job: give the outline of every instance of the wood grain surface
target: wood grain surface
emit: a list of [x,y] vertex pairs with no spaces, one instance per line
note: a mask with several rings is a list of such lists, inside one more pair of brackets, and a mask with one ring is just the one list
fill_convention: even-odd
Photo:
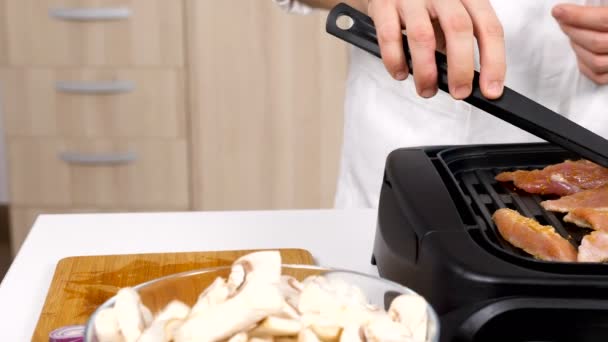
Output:
[[[36,328],[32,337],[32,341],[48,341],[50,332],[55,329],[66,325],[77,324],[84,324],[97,307],[111,297],[122,287],[133,286],[166,275],[202,268],[229,265],[237,258],[252,251],[239,250],[233,251],[146,254],[71,257],[61,260],[58,264],[43,308]],[[308,251],[297,249],[281,249],[283,263],[298,264],[314,264],[312,256]]]

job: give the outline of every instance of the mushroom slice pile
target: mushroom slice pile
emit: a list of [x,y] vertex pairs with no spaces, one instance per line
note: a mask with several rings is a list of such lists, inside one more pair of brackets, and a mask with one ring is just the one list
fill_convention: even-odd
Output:
[[233,264],[228,279],[218,278],[201,294],[192,308],[179,301],[171,302],[153,318],[148,309],[142,304],[135,290],[128,288],[119,291],[114,307],[99,312],[95,319],[95,330],[99,342],[307,342],[425,342],[427,337],[427,304],[421,297],[414,295],[402,295],[395,298],[387,312],[371,305],[360,288],[334,277],[312,276],[301,282],[291,276],[281,275],[281,256],[275,251],[253,253],[242,257]]
[[181,326],[190,313],[190,307],[183,303],[175,300],[169,303],[156,317],[139,338],[137,342],[154,342],[161,341],[165,342],[172,341],[174,338],[176,330]]
[[98,342],[112,342],[116,341],[133,342],[137,341],[145,328],[146,324],[146,317],[148,320],[150,311],[143,305],[136,291],[131,288],[123,288],[118,291],[115,303],[113,307],[102,310],[97,314],[95,322],[95,328]]

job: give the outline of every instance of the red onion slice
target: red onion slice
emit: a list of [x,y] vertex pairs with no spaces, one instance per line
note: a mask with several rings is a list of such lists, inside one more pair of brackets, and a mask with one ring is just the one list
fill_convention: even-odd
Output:
[[84,342],[84,335],[85,325],[71,325],[69,326],[62,327],[52,331],[49,335],[49,342]]

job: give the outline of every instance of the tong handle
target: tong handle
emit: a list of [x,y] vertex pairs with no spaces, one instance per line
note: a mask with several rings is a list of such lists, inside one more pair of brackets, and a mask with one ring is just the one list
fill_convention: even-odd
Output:
[[[462,100],[490,114],[543,139],[563,147],[603,166],[608,167],[608,141],[592,132],[505,86],[503,94],[499,99],[492,100],[485,98],[481,92],[479,85],[479,72],[475,71],[474,76],[471,95]],[[328,16],[326,24],[326,31],[331,34],[380,58],[380,49],[374,24],[371,18],[344,3],[340,3],[331,10]],[[447,59],[446,55],[436,51],[435,55],[438,72],[437,84],[439,89],[449,93]],[[403,39],[403,46],[409,71],[413,73],[410,51],[405,33]],[[338,20],[344,16],[351,19],[350,26],[342,28],[338,27]]]
[[[380,49],[374,24],[371,18],[346,4],[340,3],[330,11],[326,25],[326,31],[331,34],[364,50],[381,59]],[[447,59],[446,55],[440,52],[436,52],[435,56],[438,72],[437,84],[439,89],[449,93],[447,71]],[[408,68],[410,74],[413,74],[413,66],[408,42],[405,33],[403,36],[403,47]],[[346,29],[339,28],[337,23],[343,15],[351,19],[352,26]],[[473,83],[473,90],[479,89],[479,73],[475,71]]]

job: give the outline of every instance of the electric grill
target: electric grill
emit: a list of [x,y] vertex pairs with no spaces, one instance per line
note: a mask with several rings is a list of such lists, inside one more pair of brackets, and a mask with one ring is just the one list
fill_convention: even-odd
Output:
[[[537,169],[569,159],[585,158],[608,167],[608,141],[506,87],[502,97],[496,100],[485,99],[479,88],[479,75],[476,71],[471,96],[463,100],[552,143],[422,147],[400,149],[392,152],[387,159],[381,193],[372,261],[377,265],[380,275],[408,286],[424,296],[441,316],[441,341],[608,341],[608,264],[551,262],[536,259],[505,241],[498,232],[490,216],[499,208],[511,208],[546,225],[551,225],[576,247],[589,231],[563,222],[563,215],[545,211],[539,203],[552,197],[530,194],[517,190],[510,184],[495,181],[494,176],[499,172],[517,169]],[[373,23],[370,18],[343,3],[331,10],[327,20],[327,32],[379,57],[380,52]],[[437,51],[438,88],[447,92],[447,58]],[[404,49],[410,73],[412,68],[407,41],[404,35]],[[346,16],[350,25],[338,27],[338,19]]]
[[553,227],[576,246],[587,231],[563,222],[560,214],[545,211],[538,203],[550,197],[524,193],[507,184],[494,181],[494,175],[505,170],[539,168],[578,157],[572,153],[548,144],[508,144],[498,145],[408,148],[393,151],[387,159],[381,193],[373,259],[381,276],[407,285],[425,297],[442,317],[443,341],[608,341],[608,264],[548,262],[535,259],[502,239],[490,217],[499,208],[508,207]]

